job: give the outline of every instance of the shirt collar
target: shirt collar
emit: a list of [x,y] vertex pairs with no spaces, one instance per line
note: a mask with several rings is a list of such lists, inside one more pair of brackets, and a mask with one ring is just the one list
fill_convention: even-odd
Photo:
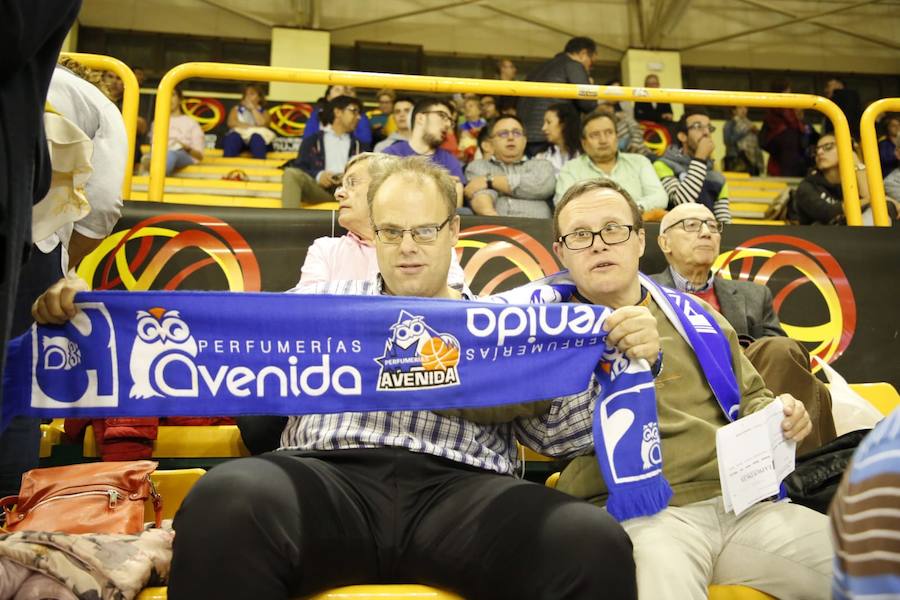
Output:
[[499,160],[494,156],[489,159],[491,163],[492,163],[501,167],[510,167],[523,164],[523,163],[527,162],[528,158],[524,156],[518,161],[513,163],[505,163]]
[[[461,293],[463,300],[472,301],[478,298],[465,283],[452,283],[454,284],[449,284],[451,288]],[[384,283],[382,275],[378,273],[375,278],[375,295],[386,295],[385,292]]]
[[683,292],[692,293],[709,291],[713,284],[714,275],[711,271],[707,281],[701,285],[694,284],[678,273],[677,270],[670,266],[669,270],[675,284],[676,289]]

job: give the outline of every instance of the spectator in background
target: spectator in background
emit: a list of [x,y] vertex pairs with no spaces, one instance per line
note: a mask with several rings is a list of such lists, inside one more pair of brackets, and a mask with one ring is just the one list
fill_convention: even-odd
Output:
[[[585,85],[590,83],[590,70],[596,58],[597,50],[596,44],[592,39],[585,37],[576,37],[569,40],[565,46],[564,50],[529,74],[527,81],[579,84]],[[532,156],[546,150],[550,145],[542,130],[544,116],[548,107],[560,101],[548,98],[521,97],[519,101],[517,114],[526,126],[526,135],[529,142],[525,154]],[[571,100],[572,105],[581,113],[590,113],[597,107],[596,100]]]
[[654,167],[668,196],[668,203],[670,208],[686,203],[696,203],[703,204],[715,214],[715,218],[724,223],[731,222],[727,184],[723,175],[714,170],[714,164],[711,158],[715,145],[711,135],[715,130],[705,109],[698,107],[688,106],[678,123],[676,133],[679,144],[669,146],[661,158],[654,163]]
[[478,151],[475,157],[477,159],[486,159],[488,160],[492,158],[494,154],[492,141],[490,135],[490,127],[485,127],[479,132],[478,141]]
[[[846,116],[851,134],[854,140],[860,140],[860,125],[862,113],[862,105],[860,97],[857,91],[847,88],[844,81],[837,77],[832,77],[826,84],[824,91],[825,96],[833,101],[843,112]],[[833,133],[834,126],[830,119],[825,118],[823,133]]]
[[[351,86],[337,85],[327,86],[326,92],[324,97],[318,100],[310,116],[305,125],[303,136],[303,141],[319,132],[320,124],[321,113],[325,108],[330,100],[343,95],[349,96],[355,98],[357,94],[355,87]],[[364,151],[372,148],[372,131],[370,123],[365,113],[362,113],[354,131],[354,135],[361,145]]]
[[334,200],[334,193],[341,180],[341,176],[350,158],[362,152],[362,143],[355,137],[354,132],[361,117],[362,105],[358,99],[348,96],[339,96],[329,101],[323,113],[323,119],[329,124],[316,134],[304,139],[296,158],[285,164],[283,176],[282,208],[300,208],[301,201],[308,204],[326,202]]
[[654,171],[652,163],[644,156],[619,151],[616,118],[608,113],[594,112],[586,118],[582,126],[581,143],[584,154],[566,163],[558,175],[554,203],[558,203],[569,188],[579,182],[591,179],[610,179],[629,192],[643,212],[657,209],[665,209],[668,199],[665,191]]
[[845,473],[829,510],[835,553],[832,600],[848,600],[868,598],[888,599],[900,597],[900,520],[897,515],[897,499],[900,494],[900,409],[895,408],[891,414],[877,425],[862,441],[854,454],[851,464]]
[[538,158],[527,159],[524,155],[526,140],[524,126],[517,117],[505,114],[490,124],[492,146],[494,154],[492,158],[473,161],[466,169],[467,184],[465,188],[465,194],[473,211],[480,215],[498,215],[515,217],[548,218],[552,215],[549,201],[553,195],[555,183],[555,170],[549,161]]
[[447,105],[450,109],[452,122],[452,127],[448,130],[440,147],[456,157],[458,157],[460,153],[458,142],[457,131],[459,123],[459,110],[456,103],[451,99],[447,101]]
[[465,164],[472,161],[477,150],[477,142],[478,136],[482,128],[486,126],[487,122],[481,116],[481,105],[478,97],[473,95],[465,98],[463,102],[463,107],[464,121],[460,127],[459,152],[459,157]]
[[482,117],[487,121],[491,121],[500,116],[497,106],[496,97],[492,95],[483,95],[480,100]]
[[181,89],[174,88],[171,98],[171,103],[166,164],[166,175],[170,176],[176,171],[201,161],[205,144],[204,134],[196,120],[189,116],[184,114],[181,107],[183,99]]
[[726,149],[726,154],[724,160],[724,171],[745,172],[753,176],[757,176],[761,174],[764,168],[764,161],[758,138],[758,129],[748,117],[748,108],[744,106],[736,106],[732,109],[732,117],[724,126],[723,136]]
[[580,115],[570,102],[560,102],[549,107],[545,113],[542,132],[550,145],[544,152],[539,153],[534,157],[547,160],[552,164],[557,174],[568,161],[577,157],[581,154],[581,144],[580,140],[581,128],[581,119]]
[[676,206],[663,217],[657,242],[669,265],[667,269],[651,277],[660,284],[701,298],[724,317],[734,329],[743,352],[759,373],[768,389],[777,395],[787,392],[802,402],[810,416],[812,431],[797,448],[797,455],[802,456],[832,441],[836,436],[829,388],[812,373],[809,353],[801,343],[788,337],[782,328],[774,308],[772,292],[767,286],[749,281],[739,281],[718,277],[712,266],[720,254],[721,234],[724,224],[716,219],[710,210],[701,204],[688,203]]
[[886,197],[895,200],[900,199],[900,166],[891,172],[884,180],[884,184]]
[[376,97],[378,104],[378,108],[374,111],[368,112],[373,139],[377,143],[383,141],[396,127],[392,122],[392,113],[396,95],[394,91],[390,89],[382,89],[377,92]]
[[[766,172],[771,176],[803,177],[807,170],[806,147],[809,126],[802,121],[802,111],[788,108],[770,108],[766,111],[763,128],[759,135],[760,146],[770,154]],[[772,82],[771,91],[777,93],[791,93],[791,84],[785,78]]]
[[268,150],[268,146],[275,138],[274,132],[269,129],[270,115],[265,109],[265,94],[259,85],[250,83],[244,86],[242,97],[239,104],[231,108],[227,120],[229,131],[224,137],[222,144],[224,157],[237,157],[244,149],[249,149],[253,157],[259,159],[265,159]]
[[449,102],[431,97],[420,99],[411,114],[412,132],[409,141],[398,141],[383,151],[387,154],[404,157],[414,155],[427,156],[433,162],[447,169],[457,182],[458,207],[462,207],[463,189],[465,178],[460,163],[454,155],[441,147],[454,125],[453,110]]
[[882,172],[882,176],[885,177],[900,166],[900,115],[892,114],[883,119],[886,132],[885,137],[879,141],[878,145],[879,155]]
[[[500,81],[516,81],[517,67],[510,58],[502,58],[497,61],[497,76]],[[516,115],[519,98],[515,96],[496,96],[497,111],[501,114],[508,115]]]
[[614,116],[617,124],[617,133],[619,149],[624,152],[640,154],[651,160],[656,159],[656,154],[648,147],[644,144],[643,133],[643,129],[640,124],[625,112],[614,108],[619,104],[603,101],[598,101],[597,111],[606,114]]
[[45,281],[36,285],[39,294],[71,269],[75,267],[109,235],[120,217],[123,204],[121,196],[128,143],[126,131],[120,113],[100,88],[100,74],[71,59],[61,57],[52,79],[47,99],[53,109],[79,128],[91,141],[90,163],[93,169],[85,185],[84,194],[90,206],[90,212],[79,220],[66,224],[46,239],[33,241],[44,254],[50,254],[58,245],[63,249],[62,261]]
[[408,97],[404,96],[395,99],[391,117],[391,122],[396,129],[375,146],[375,152],[382,152],[394,143],[398,141],[404,141],[408,140],[411,134],[411,114],[415,104],[414,100]]
[[[102,77],[100,88],[115,105],[121,114],[124,97],[124,83],[117,73],[111,71],[104,71]],[[135,142],[134,165],[139,165],[142,157],[140,148],[148,133],[148,127],[147,120],[139,114],[136,123],[136,137]],[[137,85],[141,85],[140,79]]]
[[[635,118],[635,102],[633,101],[620,100],[614,104],[614,106],[616,113],[622,112],[628,115],[633,121]],[[621,87],[622,85],[621,80],[614,78],[603,84],[608,87]]]
[[[843,205],[843,191],[840,178],[837,145],[833,134],[826,134],[819,139],[815,148],[816,169],[799,184],[789,204],[788,218],[803,225],[816,224],[838,225],[846,223]],[[867,225],[873,224],[869,201],[869,191],[864,164],[854,152],[855,167],[861,207],[863,211],[863,223]],[[897,218],[898,203],[888,199],[888,211],[892,220]]]
[[[673,122],[673,113],[671,104],[667,103],[647,102],[635,102],[634,117],[637,121],[650,121],[658,123],[662,123],[665,121]],[[659,88],[660,84],[658,76],[651,73],[645,77],[644,88]]]

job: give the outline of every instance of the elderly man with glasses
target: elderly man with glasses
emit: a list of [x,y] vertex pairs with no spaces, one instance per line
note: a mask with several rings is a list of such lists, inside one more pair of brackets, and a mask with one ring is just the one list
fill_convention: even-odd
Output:
[[553,165],[548,160],[536,158],[529,159],[525,157],[526,138],[524,125],[520,119],[514,116],[501,116],[490,125],[490,137],[494,153],[490,159],[475,160],[468,165],[466,172],[468,183],[465,188],[465,195],[475,213],[481,215],[497,215],[518,217],[547,218],[551,216],[550,200],[556,183]]
[[698,296],[724,316],[737,333],[744,353],[763,378],[767,387],[775,393],[789,393],[804,403],[812,421],[812,431],[798,447],[797,455],[802,456],[833,440],[836,436],[830,393],[826,385],[812,374],[809,354],[803,345],[787,336],[773,307],[773,295],[767,286],[747,281],[736,281],[717,276],[711,267],[719,255],[723,224],[715,218],[708,208],[700,204],[683,204],[674,208],[662,219],[658,243],[669,265],[666,270],[652,276],[659,284]]
[[704,205],[714,213],[716,220],[726,223],[731,222],[727,183],[721,173],[714,171],[714,164],[711,158],[715,145],[711,135],[715,130],[705,108],[687,106],[684,113],[677,126],[677,137],[679,144],[669,146],[663,156],[654,163],[654,167],[668,196],[670,208],[687,203],[698,203]]

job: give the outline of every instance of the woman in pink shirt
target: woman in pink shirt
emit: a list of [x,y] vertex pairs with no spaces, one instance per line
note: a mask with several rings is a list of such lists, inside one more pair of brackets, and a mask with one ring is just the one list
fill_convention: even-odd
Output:
[[[316,239],[308,249],[305,261],[301,268],[301,277],[296,287],[301,289],[314,286],[318,283],[339,280],[371,280],[379,273],[374,243],[374,232],[372,228],[367,201],[368,186],[372,178],[371,172],[387,161],[396,160],[394,156],[372,153],[361,153],[351,158],[346,167],[341,182],[334,195],[339,204],[338,223],[349,232],[341,237],[324,237]],[[461,285],[464,281],[464,275],[454,251],[447,282],[453,285]]]
[[182,112],[181,105],[183,99],[181,91],[175,88],[171,98],[171,111],[169,125],[169,135],[166,168],[166,175],[170,177],[175,171],[190,165],[198,163],[203,157],[203,150],[205,143],[204,134],[197,121]]

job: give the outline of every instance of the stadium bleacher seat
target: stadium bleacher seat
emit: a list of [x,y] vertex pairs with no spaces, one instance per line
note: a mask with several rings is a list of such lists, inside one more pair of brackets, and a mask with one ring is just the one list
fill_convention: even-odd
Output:
[[[242,440],[237,426],[231,425],[197,426],[169,426],[163,425],[158,427],[157,439],[153,443],[153,458],[236,458],[250,455]],[[88,426],[84,436],[83,449],[83,456],[90,458],[99,456],[92,426]]]
[[851,389],[867,400],[886,416],[896,409],[900,404],[900,395],[892,384],[884,382],[878,382],[876,383],[864,383],[850,384]]
[[47,458],[51,456],[53,447],[61,442],[64,435],[64,419],[54,419],[50,424],[41,424],[41,437],[39,458]]

